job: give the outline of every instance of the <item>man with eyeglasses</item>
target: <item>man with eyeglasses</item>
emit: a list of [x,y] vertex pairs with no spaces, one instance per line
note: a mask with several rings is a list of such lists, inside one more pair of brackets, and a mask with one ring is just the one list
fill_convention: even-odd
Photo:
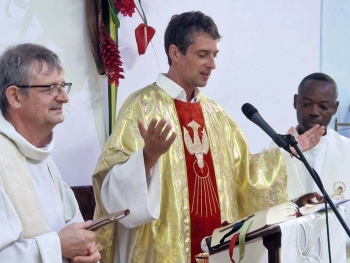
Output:
[[41,262],[53,263],[70,262],[96,262],[101,258],[98,249],[99,245],[94,242],[97,232],[84,230],[90,225],[91,221],[84,222],[74,195],[69,186],[64,183],[56,166],[50,156],[54,143],[53,128],[64,120],[63,113],[63,105],[68,102],[68,95],[72,84],[65,82],[63,69],[60,61],[56,54],[42,46],[28,43],[10,47],[0,56],[0,216],[0,262],[24,262],[28,263]]

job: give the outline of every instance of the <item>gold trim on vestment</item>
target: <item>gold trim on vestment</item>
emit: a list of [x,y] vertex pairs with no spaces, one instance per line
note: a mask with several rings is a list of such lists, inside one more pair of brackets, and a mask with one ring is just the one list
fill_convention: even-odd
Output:
[[[129,157],[144,145],[136,124],[139,117],[147,126],[153,117],[159,119],[166,117],[177,133],[177,137],[169,151],[162,156],[159,160],[161,178],[161,202],[159,219],[139,227],[133,228],[130,250],[129,263],[152,262],[156,263],[175,262],[190,262],[190,212],[191,206],[188,197],[186,165],[184,157],[184,147],[182,135],[173,99],[157,86],[153,84],[131,95],[125,102],[119,112],[112,134],[106,144],[93,176],[93,180],[97,205],[95,215],[99,217],[107,213],[102,204],[100,194],[102,183],[109,170],[116,164],[127,161]],[[269,207],[271,203],[281,203],[287,200],[285,166],[279,149],[274,149],[260,155],[250,157],[244,137],[240,129],[225,112],[221,107],[203,95],[199,95],[199,99],[203,113],[214,166],[221,213],[221,221],[235,221],[245,216],[253,210],[258,211]],[[101,231],[100,241],[107,246],[116,241],[117,232],[113,225],[109,225]],[[115,242],[109,247],[101,253],[103,257],[102,263],[113,263]]]

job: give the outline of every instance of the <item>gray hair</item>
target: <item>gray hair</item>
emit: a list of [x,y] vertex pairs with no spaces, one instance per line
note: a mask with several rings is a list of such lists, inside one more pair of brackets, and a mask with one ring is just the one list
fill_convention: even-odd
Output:
[[[30,85],[33,78],[33,73],[40,73],[43,67],[43,63],[47,64],[50,73],[57,69],[60,73],[63,69],[61,63],[58,57],[55,53],[43,46],[29,43],[8,47],[0,57],[0,109],[2,112],[6,112],[8,108],[8,101],[6,97],[6,91],[9,86],[16,85]],[[26,88],[22,90],[26,93]]]

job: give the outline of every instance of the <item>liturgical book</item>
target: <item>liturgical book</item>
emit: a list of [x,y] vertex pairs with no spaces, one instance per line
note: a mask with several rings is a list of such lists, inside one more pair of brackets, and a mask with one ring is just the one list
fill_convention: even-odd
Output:
[[246,236],[252,235],[264,230],[270,226],[276,224],[284,222],[295,218],[298,216],[299,210],[298,206],[295,203],[289,202],[272,207],[268,209],[242,219],[237,222],[230,224],[220,228],[215,229],[211,237],[211,241],[210,248],[216,248],[228,243],[234,235],[240,232],[243,224],[250,224]]

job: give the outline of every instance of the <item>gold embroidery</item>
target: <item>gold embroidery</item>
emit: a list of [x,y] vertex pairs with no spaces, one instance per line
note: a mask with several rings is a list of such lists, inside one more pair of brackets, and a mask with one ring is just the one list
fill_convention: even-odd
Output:
[[205,128],[203,128],[202,135],[202,143],[201,141],[198,134],[198,128],[201,127],[198,123],[193,120],[187,125],[187,127],[191,127],[193,129],[194,135],[193,143],[188,131],[185,127],[183,127],[184,131],[184,141],[187,149],[191,155],[195,154],[196,157],[198,162],[198,166],[200,167],[202,172],[203,166],[204,168],[203,154],[207,154],[209,150],[209,143],[207,134]]
[[[183,126],[184,134],[184,141],[187,149],[190,154],[196,156],[196,160],[193,164],[193,170],[196,175],[195,182],[193,200],[192,198],[191,214],[194,210],[197,216],[200,212],[200,216],[202,216],[205,209],[205,216],[208,217],[208,202],[209,206],[210,215],[217,212],[217,208],[219,208],[219,201],[217,196],[209,174],[209,168],[205,161],[204,162],[203,156],[209,152],[209,142],[207,134],[205,128],[203,128],[202,133],[202,142],[199,136],[198,131],[199,127],[202,127],[198,123],[193,120],[186,126],[193,128],[194,135],[193,142],[188,130]],[[195,168],[196,164],[197,164],[201,171],[201,176],[197,173]],[[206,175],[203,175],[203,169],[206,165],[207,171]]]

